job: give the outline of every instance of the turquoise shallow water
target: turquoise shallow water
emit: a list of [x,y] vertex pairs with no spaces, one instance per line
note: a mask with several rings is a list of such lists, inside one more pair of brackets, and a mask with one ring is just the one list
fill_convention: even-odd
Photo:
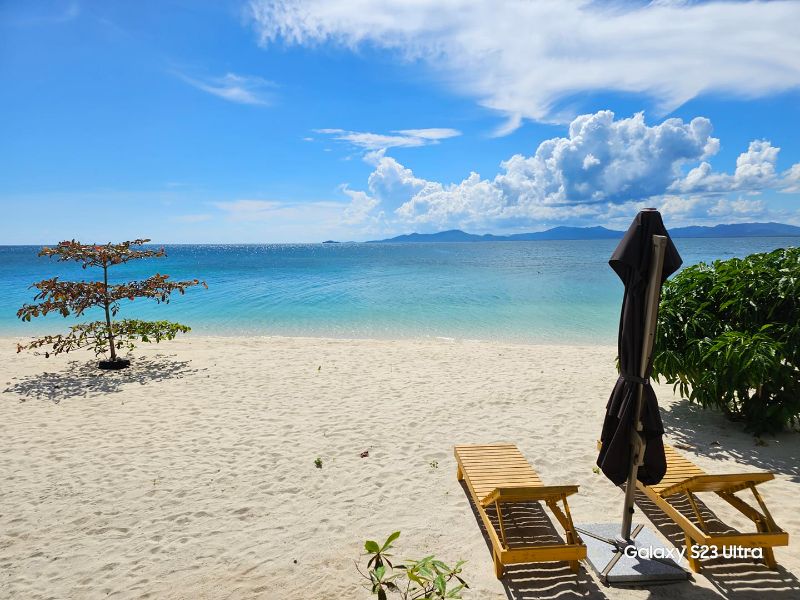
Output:
[[[167,258],[135,262],[112,269],[113,280],[140,278],[156,272],[168,273],[174,278],[205,278],[210,289],[193,289],[164,307],[142,300],[124,305],[120,316],[179,320],[201,333],[229,335],[299,335],[366,338],[447,337],[541,343],[614,344],[623,287],[606,263],[617,241],[611,240],[477,243],[261,245],[167,245]],[[62,264],[36,256],[38,246],[0,246],[0,335],[21,335],[60,331],[70,321],[54,315],[25,324],[16,319],[16,308],[33,297],[30,283],[54,275],[75,279],[98,276],[73,264]],[[799,245],[800,238],[733,238],[725,239],[675,239],[685,265]]]

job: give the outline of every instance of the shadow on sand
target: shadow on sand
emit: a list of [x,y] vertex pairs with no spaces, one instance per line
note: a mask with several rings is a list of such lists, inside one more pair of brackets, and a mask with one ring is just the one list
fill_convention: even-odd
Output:
[[121,391],[124,386],[131,384],[145,385],[151,383],[176,378],[180,378],[197,373],[199,369],[191,368],[189,361],[178,361],[169,356],[159,354],[149,357],[140,357],[133,359],[130,368],[117,371],[104,371],[97,368],[97,361],[70,361],[63,370],[55,372],[46,372],[22,378],[5,388],[2,393],[17,395],[22,402],[30,399],[47,400],[54,403],[98,393],[113,393]]
[[[768,570],[763,564],[721,558],[704,561],[702,576],[709,580],[715,590],[699,586],[694,581],[648,586],[648,599],[718,600],[723,597],[735,600],[751,600],[767,598],[787,600],[800,598],[800,583],[795,576],[779,566],[777,571]],[[579,574],[572,574],[567,563],[551,562],[508,566],[501,582],[509,600],[579,599],[606,600],[617,596],[615,588],[602,586],[588,573],[583,563]],[[545,511],[539,503],[517,504],[504,515],[505,528],[510,544],[529,543],[535,538],[538,543],[564,543]],[[677,548],[683,548],[683,532],[641,493],[637,493],[637,504],[663,535]],[[706,505],[699,502],[702,514],[713,531],[732,531]],[[492,557],[491,542],[476,508],[470,499],[470,505],[476,524],[480,529],[487,547],[486,559],[491,565]],[[465,495],[470,498],[465,482],[461,482]],[[686,508],[677,503],[679,510],[691,510],[687,503]]]
[[[776,571],[771,570],[759,561],[720,557],[715,559],[706,559],[701,562],[703,575],[723,597],[735,600],[747,600],[759,598],[782,600],[796,599],[800,598],[800,581],[791,573],[779,565]],[[644,514],[669,541],[675,548],[685,548],[685,539],[682,530],[653,503],[643,494],[637,490],[636,503]],[[725,523],[700,499],[695,498],[701,514],[711,533],[736,533],[736,530]],[[673,506],[688,517],[693,518],[693,510],[685,497],[670,501]]]
[[[543,599],[574,599],[607,600],[608,598],[582,566],[579,574],[573,574],[566,562],[552,562],[507,566],[505,574],[501,581],[510,600]],[[530,544],[534,541],[540,544],[565,543],[539,502],[530,502],[504,507],[503,513],[505,532],[510,546]],[[491,564],[492,560],[492,548],[490,539],[477,510],[471,500],[466,484],[462,481],[461,486],[470,502],[470,508],[487,546],[486,560]],[[489,510],[489,515],[497,527],[494,514]]]
[[679,448],[683,445],[690,447],[697,454],[713,459],[732,458],[742,465],[750,465],[758,469],[786,475],[794,482],[800,482],[800,461],[796,460],[800,452],[800,433],[795,431],[769,436],[763,445],[756,445],[756,439],[744,432],[742,423],[733,423],[717,412],[705,409],[685,399],[662,412],[665,429],[671,439]]

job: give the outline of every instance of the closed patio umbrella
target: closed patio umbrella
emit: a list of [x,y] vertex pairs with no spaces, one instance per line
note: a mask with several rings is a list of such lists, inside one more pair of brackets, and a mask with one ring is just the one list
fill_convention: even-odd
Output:
[[601,448],[596,464],[615,485],[627,484],[621,527],[611,524],[590,524],[577,528],[584,535],[588,548],[588,559],[605,583],[640,584],[649,581],[662,581],[686,579],[686,572],[672,561],[651,561],[625,555],[626,546],[651,547],[659,546],[659,540],[640,525],[632,532],[633,505],[637,479],[647,485],[657,484],[667,471],[662,436],[664,431],[658,408],[657,399],[649,381],[652,365],[652,352],[661,286],[666,279],[680,267],[682,260],[663,223],[660,213],[654,209],[645,209],[637,214],[608,263],[625,285],[618,335],[618,353],[620,374],[608,401],[601,436]]
[[[648,339],[645,320],[648,280],[654,253],[653,235],[667,238],[663,252],[663,266],[656,278],[658,287],[681,266],[682,260],[667,231],[657,210],[644,210],[638,214],[608,262],[625,285],[618,335],[618,351],[620,374],[609,399],[601,436],[602,445],[596,464],[615,485],[620,485],[627,480],[630,469],[631,428],[634,422],[637,405],[641,394],[641,435],[646,443],[643,457],[637,475],[639,480],[648,485],[657,484],[667,470],[662,439],[663,429],[655,394],[648,380],[652,366],[652,339]],[[651,346],[643,353],[643,348],[647,342]],[[643,369],[643,360],[649,361]]]

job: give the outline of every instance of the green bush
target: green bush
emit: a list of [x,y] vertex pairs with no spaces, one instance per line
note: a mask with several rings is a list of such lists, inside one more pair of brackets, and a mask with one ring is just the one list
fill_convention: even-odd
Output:
[[733,259],[688,267],[664,285],[659,312],[659,323],[654,354],[654,376],[662,377],[685,397],[703,406],[720,409],[733,419],[744,421],[746,428],[756,434],[777,431],[800,422],[800,248],[790,248]]

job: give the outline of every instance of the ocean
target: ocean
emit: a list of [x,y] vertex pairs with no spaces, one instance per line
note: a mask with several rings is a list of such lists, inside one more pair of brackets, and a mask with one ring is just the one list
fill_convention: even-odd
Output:
[[[398,338],[437,337],[535,343],[615,344],[623,286],[606,263],[617,243],[616,239],[614,240],[390,244],[167,245],[167,258],[143,260],[111,269],[112,282],[145,277],[156,272],[169,274],[173,279],[198,278],[205,280],[209,289],[194,288],[165,306],[143,299],[123,303],[119,317],[177,320],[199,333],[218,335],[277,335],[358,338]],[[73,320],[54,315],[24,323],[15,318],[17,309],[34,296],[30,283],[56,275],[65,279],[99,278],[100,272],[84,271],[78,266],[37,257],[38,246],[0,246],[0,335],[21,336],[63,331]],[[771,238],[674,239],[685,265],[799,245],[800,238]],[[100,310],[87,318],[102,319]]]

